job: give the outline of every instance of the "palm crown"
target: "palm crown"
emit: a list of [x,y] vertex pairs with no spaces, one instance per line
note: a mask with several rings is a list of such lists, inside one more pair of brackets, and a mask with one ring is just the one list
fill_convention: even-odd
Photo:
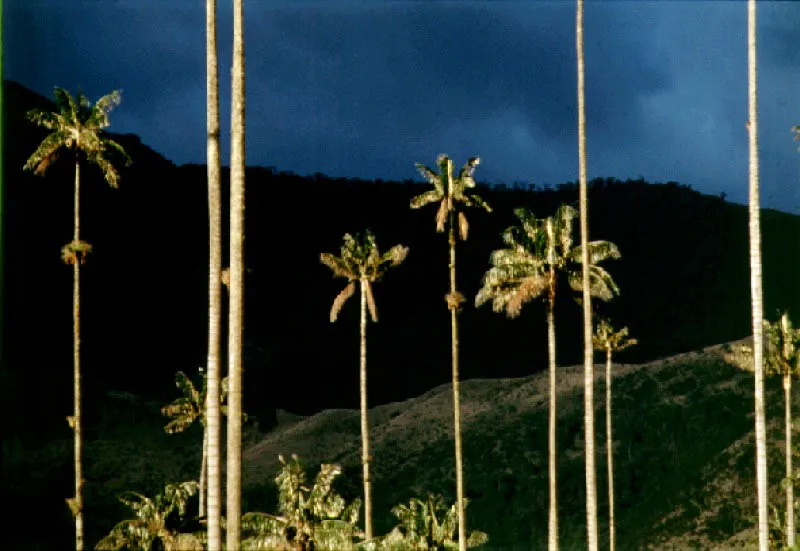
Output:
[[765,356],[767,373],[792,376],[800,374],[800,329],[795,329],[787,313],[783,313],[778,322],[772,323],[764,319],[764,333],[766,340],[767,352]]
[[[183,432],[191,426],[197,420],[204,424],[206,411],[207,376],[200,367],[200,371],[204,381],[199,391],[187,375],[181,371],[176,372],[176,385],[181,391],[183,395],[161,409],[163,415],[173,419],[165,427],[165,431],[170,434]],[[227,376],[220,383],[220,403],[224,404],[227,394]],[[221,405],[221,413],[226,414],[228,409],[225,405]]]
[[97,165],[102,171],[105,179],[113,188],[118,186],[119,174],[106,156],[108,148],[116,149],[130,164],[130,158],[121,146],[113,140],[103,135],[102,130],[109,125],[108,113],[121,102],[121,92],[115,91],[100,98],[94,106],[80,91],[74,99],[67,90],[56,87],[55,92],[57,111],[53,112],[39,109],[28,111],[27,116],[30,121],[51,131],[27,161],[24,168],[38,174],[43,174],[56,157],[62,148],[82,152],[89,161]]
[[[577,215],[575,209],[563,204],[552,218],[536,219],[528,209],[520,208],[514,210],[522,225],[508,228],[503,234],[503,240],[508,248],[496,250],[491,254],[490,260],[493,266],[485,274],[482,287],[476,297],[476,307],[492,299],[494,311],[499,312],[505,310],[510,318],[519,315],[524,304],[546,292],[552,292],[554,273],[561,272],[566,274],[570,287],[577,292],[582,289],[582,275],[580,267],[582,262],[581,246],[572,248],[572,221]],[[608,272],[596,264],[608,258],[621,258],[616,244],[606,241],[594,241],[589,243],[589,271],[591,295],[607,301],[620,291]]]
[[629,333],[627,327],[623,327],[620,331],[616,332],[611,324],[607,319],[603,318],[598,323],[593,339],[593,345],[596,350],[611,351],[620,351],[625,349],[638,343],[636,339],[627,337]]
[[349,283],[335,299],[330,314],[330,321],[334,322],[346,301],[355,292],[355,281],[361,281],[365,286],[369,310],[373,321],[377,321],[377,311],[371,289],[371,283],[378,280],[391,267],[402,263],[408,253],[408,247],[396,245],[385,254],[381,255],[375,241],[375,236],[368,229],[364,236],[345,234],[339,257],[329,253],[322,253],[319,260],[331,269],[336,277],[348,278]]
[[[476,187],[473,173],[480,161],[478,157],[472,157],[461,169],[457,177],[453,177],[453,161],[443,153],[437,159],[439,170],[438,174],[430,168],[419,163],[415,165],[424,178],[435,188],[411,199],[410,207],[415,209],[431,203],[440,202],[436,218],[436,227],[438,232],[444,232],[447,215],[457,213],[457,202],[469,207],[475,206],[484,208],[487,212],[491,212],[490,206],[475,193],[470,190]],[[463,212],[458,212],[459,233],[462,240],[467,239],[468,225],[466,217]]]

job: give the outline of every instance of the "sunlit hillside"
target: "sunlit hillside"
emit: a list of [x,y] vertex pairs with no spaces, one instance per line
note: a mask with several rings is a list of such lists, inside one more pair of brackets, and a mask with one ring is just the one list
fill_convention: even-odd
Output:
[[[752,374],[736,367],[735,342],[644,364],[614,366],[615,456],[618,545],[620,549],[728,549],[752,539],[754,464]],[[541,374],[518,379],[475,379],[462,382],[466,488],[469,526],[489,533],[488,551],[528,550],[545,548],[547,520],[546,377]],[[165,435],[157,403],[122,393],[112,393],[103,407],[108,421],[91,433],[86,447],[89,535],[97,539],[130,513],[114,497],[125,489],[152,495],[167,483],[196,477],[200,462],[200,428],[178,435]],[[391,506],[431,491],[454,498],[450,387],[444,384],[412,399],[371,409],[376,531],[386,533],[394,526]],[[337,485],[345,497],[360,496],[360,436],[357,410],[325,410],[308,418],[279,411],[277,428],[261,436],[252,426],[246,433],[244,461],[244,505],[246,510],[274,511],[276,495],[272,481],[278,469],[278,454],[298,454],[313,472],[320,462],[341,463],[344,473]],[[558,422],[559,484],[562,549],[584,549],[584,494],[582,366],[559,368]],[[45,549],[69,540],[70,526],[60,498],[70,488],[71,444],[65,439],[37,449],[18,450],[10,467],[12,501],[34,505],[57,521],[49,535],[29,534],[20,549]],[[781,441],[782,402],[779,380],[768,381],[772,502],[779,504],[778,484],[783,472]],[[603,404],[604,384],[598,368],[597,404],[598,488],[601,520],[606,518]],[[13,483],[25,471],[35,484]]]

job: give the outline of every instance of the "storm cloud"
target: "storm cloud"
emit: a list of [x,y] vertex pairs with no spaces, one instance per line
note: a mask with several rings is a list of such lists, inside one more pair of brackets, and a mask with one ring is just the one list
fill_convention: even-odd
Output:
[[[437,154],[445,151],[459,163],[476,154],[482,157],[478,178],[490,182],[560,183],[577,179],[575,11],[573,2],[271,2],[246,0],[247,163],[307,174],[391,179],[414,178],[414,161],[432,164]],[[681,182],[708,194],[726,193],[732,201],[747,201],[747,93],[746,8],[744,2],[588,2],[585,19],[589,175]],[[55,86],[84,90],[93,99],[117,87],[123,90],[123,104],[112,114],[112,131],[138,133],[144,142],[177,163],[205,162],[205,16],[202,2],[9,0],[5,6],[5,76],[48,96]],[[759,4],[759,85],[762,198],[764,206],[800,213],[800,155],[789,129],[800,122],[800,54],[797,48],[800,4],[772,2]],[[230,5],[220,1],[219,34],[223,153],[228,149],[231,28]]]

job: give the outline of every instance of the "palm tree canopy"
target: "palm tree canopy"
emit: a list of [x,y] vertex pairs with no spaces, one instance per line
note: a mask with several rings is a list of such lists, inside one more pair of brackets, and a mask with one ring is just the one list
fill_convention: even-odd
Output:
[[203,546],[198,537],[188,533],[182,533],[168,526],[168,518],[176,515],[181,519],[186,519],[188,501],[198,490],[198,485],[193,481],[167,485],[162,493],[152,499],[135,492],[127,492],[118,498],[124,504],[133,510],[136,518],[120,522],[94,548],[103,551],[117,551],[127,549],[140,549],[147,550],[155,548],[156,540],[166,544],[168,549],[202,550]]
[[322,464],[313,486],[309,487],[304,466],[294,453],[288,462],[279,454],[282,468],[275,481],[278,492],[278,515],[257,512],[245,514],[242,518],[242,527],[246,535],[241,549],[288,549],[289,540],[297,541],[304,538],[313,543],[315,549],[328,550],[351,549],[354,536],[361,535],[357,527],[361,502],[358,497],[348,504],[333,486],[335,479],[342,473],[340,465]]
[[623,327],[620,331],[616,332],[608,319],[602,318],[597,325],[595,333],[593,337],[593,345],[596,350],[601,350],[620,351],[639,343],[636,339],[627,337],[629,333],[627,327]]
[[[577,215],[576,209],[562,204],[551,218],[537,219],[528,209],[519,208],[514,211],[521,224],[508,228],[502,236],[507,248],[493,251],[490,258],[492,266],[484,275],[482,287],[476,297],[476,307],[492,299],[494,312],[506,311],[508,316],[513,318],[519,315],[524,304],[545,294],[549,287],[550,272],[565,273],[571,288],[579,292],[582,287],[582,258],[580,245],[573,248],[572,221]],[[589,272],[591,295],[608,301],[620,291],[612,278],[598,263],[609,258],[617,259],[621,256],[616,245],[607,241],[593,241],[588,243],[590,262]]]
[[107,182],[113,187],[118,187],[119,174],[107,157],[108,148],[114,149],[124,157],[126,164],[130,164],[130,157],[118,143],[104,135],[102,130],[109,126],[108,113],[121,102],[121,92],[117,90],[99,99],[93,106],[86,96],[79,92],[74,99],[67,90],[55,87],[56,112],[37,109],[28,112],[27,117],[30,121],[51,131],[29,158],[24,166],[25,170],[33,170],[35,174],[43,174],[55,159],[62,148],[83,153],[89,161],[97,165],[101,170]]
[[[202,385],[199,391],[187,375],[181,371],[176,372],[176,385],[183,395],[171,403],[161,408],[162,415],[173,418],[165,427],[165,431],[171,434],[183,432],[187,429],[197,420],[204,422],[206,413],[207,376],[202,368],[198,369],[202,376]],[[220,381],[220,403],[224,404],[228,391],[227,376]],[[225,405],[221,405],[221,413],[226,414],[228,409]],[[248,417],[244,413],[242,418]]]
[[348,233],[344,235],[342,248],[338,257],[330,253],[321,253],[320,261],[331,269],[336,277],[346,278],[349,282],[345,288],[335,299],[331,310],[330,317],[331,322],[335,321],[345,302],[355,292],[355,282],[360,281],[366,286],[368,304],[373,321],[377,321],[377,313],[371,290],[371,283],[380,279],[389,268],[398,265],[404,261],[409,251],[408,247],[401,245],[396,245],[382,255],[377,246],[374,234],[368,229],[362,237],[358,233],[355,237]]
[[768,374],[777,374],[793,376],[800,374],[800,329],[795,329],[787,313],[783,313],[779,321],[774,323],[764,320],[765,351],[765,361]]
[[437,231],[442,233],[445,229],[445,223],[448,213],[458,213],[459,233],[462,240],[467,239],[468,225],[466,217],[463,212],[457,212],[457,204],[460,203],[467,207],[482,207],[488,212],[492,211],[491,207],[480,197],[470,190],[477,186],[473,176],[475,169],[480,162],[479,157],[471,157],[461,169],[456,177],[453,176],[453,161],[446,155],[441,153],[437,159],[439,172],[419,163],[414,164],[425,179],[435,188],[413,198],[410,203],[411,208],[416,209],[431,203],[439,202],[436,220]]
[[[392,513],[399,521],[398,526],[385,538],[384,542],[389,549],[393,544],[399,547],[404,544],[414,549],[447,549],[456,548],[455,540],[458,524],[457,508],[455,504],[448,508],[445,504],[443,496],[436,494],[428,494],[426,499],[411,498],[408,505],[400,504],[392,508]],[[488,536],[484,532],[474,531],[469,534],[467,548],[477,547],[484,544],[488,541]],[[469,502],[465,499],[465,508]]]

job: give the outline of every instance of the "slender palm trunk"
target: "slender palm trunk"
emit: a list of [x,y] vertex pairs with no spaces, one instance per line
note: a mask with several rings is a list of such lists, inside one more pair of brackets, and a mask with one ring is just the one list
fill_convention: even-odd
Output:
[[[80,261],[77,257],[73,259],[73,349],[74,371],[74,411],[72,421],[74,433],[75,483],[74,512],[76,531],[76,551],[83,551],[84,545],[84,526],[82,489],[83,483],[82,458],[82,432],[81,399],[80,346],[81,342],[80,331]],[[80,164],[76,159],[75,168],[74,228],[74,235],[73,239],[76,245],[79,241],[80,229],[79,205],[80,189]]]
[[558,551],[558,517],[557,494],[557,469],[556,436],[556,341],[554,308],[555,302],[555,271],[552,267],[549,275],[550,281],[550,287],[547,310],[548,341],[549,380],[550,384],[548,438],[549,476],[549,512],[548,535],[548,551]]
[[783,384],[785,403],[785,428],[786,450],[786,476],[788,480],[786,487],[786,520],[787,542],[790,547],[795,545],[794,490],[793,470],[792,461],[792,424],[791,401],[791,374],[784,374],[783,380]]
[[764,391],[762,269],[761,248],[759,184],[758,133],[757,98],[756,39],[756,0],[748,0],[748,67],[749,129],[749,223],[751,292],[755,385],[756,477],[757,481],[758,513],[759,551],[768,551],[768,527],[767,460]]
[[458,516],[459,551],[466,551],[466,524],[464,502],[462,445],[460,408],[459,373],[459,348],[457,318],[458,308],[455,297],[457,297],[456,282],[456,260],[455,247],[456,243],[455,230],[455,218],[451,209],[450,214],[449,237],[450,261],[449,265],[450,285],[450,292],[453,302],[449,305],[451,314],[452,358],[452,374],[455,448],[456,480],[456,500]]
[[221,521],[222,506],[221,501],[221,437],[220,380],[220,342],[222,303],[221,290],[222,249],[221,226],[221,207],[218,67],[216,33],[216,0],[206,0],[206,50],[207,72],[207,163],[209,219],[209,302],[208,320],[209,326],[208,338],[206,412],[207,456],[207,511],[208,551],[222,551]]
[[228,424],[227,445],[227,495],[226,522],[227,550],[240,549],[241,513],[242,358],[244,266],[245,146],[245,86],[243,24],[243,0],[235,0],[233,19],[234,37],[232,79],[231,162],[230,185],[231,192],[230,205],[230,289],[228,350],[229,360]]
[[369,444],[369,434],[367,410],[367,351],[366,338],[367,316],[367,288],[368,282],[361,280],[360,285],[361,294],[360,311],[360,394],[361,416],[362,452],[362,464],[363,468],[365,531],[367,541],[373,538],[372,522],[372,511],[370,465]]
[[612,419],[612,379],[611,375],[612,359],[611,349],[607,349],[606,368],[606,427],[607,461],[608,494],[609,514],[609,551],[615,551],[616,538],[615,529],[614,500],[614,481],[613,458],[613,442]]
[[595,447],[594,406],[593,390],[594,376],[591,301],[589,275],[587,177],[586,148],[586,133],[583,26],[583,0],[577,0],[576,30],[577,42],[578,90],[579,188],[582,259],[582,272],[584,347],[584,407],[585,453],[586,507],[588,550],[597,551],[598,547],[597,496],[596,480]]
[[206,517],[206,488],[207,466],[208,434],[208,429],[204,425],[203,429],[204,433],[203,435],[201,464],[199,478],[199,509],[198,513],[199,517]]

